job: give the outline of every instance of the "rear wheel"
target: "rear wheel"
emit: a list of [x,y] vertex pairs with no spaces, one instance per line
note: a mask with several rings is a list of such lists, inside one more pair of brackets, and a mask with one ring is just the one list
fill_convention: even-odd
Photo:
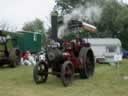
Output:
[[79,55],[80,62],[81,60],[82,67],[80,71],[80,77],[83,78],[88,78],[92,76],[94,72],[95,65],[95,61],[93,53],[91,49],[86,48],[82,48]]
[[20,57],[21,59],[20,54],[20,50],[15,48],[13,48],[12,50],[11,48],[9,55],[10,65],[8,66],[13,67],[15,67],[20,64]]
[[33,78],[36,84],[42,83],[46,82],[48,75],[48,67],[46,63],[42,61],[39,62],[39,63],[34,66],[33,73]]
[[63,65],[62,63],[61,74],[61,78],[64,85],[64,86],[68,86],[71,82],[72,83],[74,73],[74,69],[72,63],[70,61],[66,61],[66,63],[65,61]]

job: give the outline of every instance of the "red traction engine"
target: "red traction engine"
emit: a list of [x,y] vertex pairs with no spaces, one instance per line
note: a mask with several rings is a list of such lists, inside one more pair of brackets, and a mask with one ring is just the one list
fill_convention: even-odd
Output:
[[62,46],[61,50],[55,43],[51,45],[46,49],[45,60],[42,60],[34,67],[33,72],[33,77],[34,81],[38,84],[39,83],[43,83],[47,81],[48,75],[48,74],[52,74],[57,76],[57,77],[61,79],[64,85],[64,86],[68,86],[72,82],[73,78],[76,73],[79,73],[81,79],[82,78],[88,78],[92,76],[93,76],[95,65],[95,60],[94,55],[89,43],[86,42],[80,39],[77,39],[73,41],[64,41],[62,45]]

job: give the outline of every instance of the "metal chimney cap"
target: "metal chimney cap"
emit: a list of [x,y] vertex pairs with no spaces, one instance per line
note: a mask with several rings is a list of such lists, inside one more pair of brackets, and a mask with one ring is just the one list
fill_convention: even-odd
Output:
[[51,13],[52,16],[58,16],[58,12],[55,10],[54,9]]

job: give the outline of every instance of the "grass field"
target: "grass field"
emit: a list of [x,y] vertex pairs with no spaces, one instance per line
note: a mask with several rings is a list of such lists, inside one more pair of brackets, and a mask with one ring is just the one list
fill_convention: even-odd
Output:
[[78,78],[74,80],[72,85],[68,87],[64,87],[59,79],[54,76],[50,75],[49,76],[47,83],[43,84],[37,85],[33,82],[32,73],[33,67],[24,66],[20,66],[16,68],[12,69],[8,68],[0,68],[0,96],[128,96],[128,60],[124,60],[124,61],[120,63],[119,68],[105,64],[100,65],[96,65],[96,68],[94,77],[87,80],[82,80]]

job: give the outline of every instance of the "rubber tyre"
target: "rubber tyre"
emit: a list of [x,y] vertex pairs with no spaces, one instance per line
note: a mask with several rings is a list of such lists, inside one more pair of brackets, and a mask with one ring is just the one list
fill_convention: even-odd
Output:
[[83,47],[80,51],[79,56],[80,62],[81,60],[82,68],[80,70],[80,78],[85,78],[83,79],[88,78],[92,76],[93,76],[94,72],[95,65],[95,61],[93,51],[92,52],[91,48],[87,48]]
[[16,48],[14,48],[10,50],[9,57],[10,62],[9,66],[11,67],[15,67],[20,64],[21,54],[20,50]]
[[61,78],[64,86],[67,86],[72,83],[74,75],[74,68],[71,62],[70,61],[66,61],[62,64],[61,71]]
[[47,64],[43,61],[40,61],[39,63],[34,66],[33,73],[33,79],[36,84],[45,83],[47,81],[48,75],[48,68]]

